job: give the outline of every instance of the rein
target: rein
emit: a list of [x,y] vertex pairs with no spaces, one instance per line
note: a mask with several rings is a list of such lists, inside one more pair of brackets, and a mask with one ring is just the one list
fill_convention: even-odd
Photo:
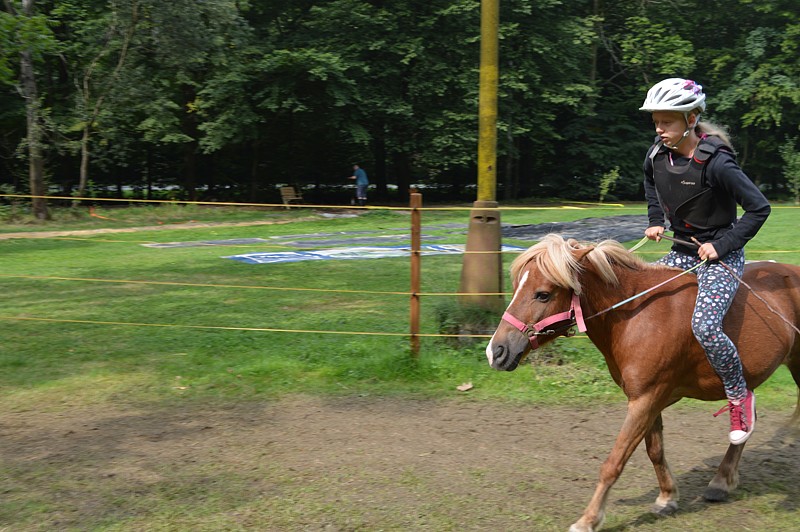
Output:
[[[572,327],[578,326],[578,332],[586,332],[585,321],[597,317],[645,295],[698,268],[707,261],[704,261],[656,285],[615,304],[584,319],[579,296],[573,292],[569,310],[548,317],[532,325],[523,322],[507,311],[503,314],[502,319],[510,324],[528,337],[533,350],[539,347],[538,336],[573,336],[574,332],[570,333]],[[634,251],[644,243],[644,240],[629,251]]]
[[[734,277],[739,283],[743,285],[773,313],[782,319],[782,320],[799,334],[800,334],[800,329],[779,312],[776,310],[745,281],[737,274],[735,270],[719,259],[718,263],[724,267],[730,275]],[[701,245],[697,239],[693,237],[691,242],[667,236],[662,234],[661,237],[668,240],[684,245],[697,248]]]
[[703,261],[692,267],[658,284],[613,305],[590,316],[585,319],[590,319],[602,315],[623,305],[647,294],[692,271],[698,268],[708,261],[704,260]]
[[[569,310],[547,317],[532,325],[524,323],[507,311],[503,314],[502,319],[527,336],[533,350],[539,347],[538,336],[574,336],[572,328],[577,326],[579,332],[586,332],[585,321],[599,316],[616,309],[665,285],[676,279],[693,271],[709,261],[706,259],[696,265],[658,284],[615,304],[584,319],[579,296],[573,292]],[[778,316],[800,335],[800,329],[792,323],[765,300],[729,266],[719,259],[718,264],[723,266],[737,281],[743,285],[772,312]],[[691,247],[700,248],[700,243],[695,239],[691,242],[660,234],[661,238]],[[629,251],[633,252],[646,242],[646,237]]]

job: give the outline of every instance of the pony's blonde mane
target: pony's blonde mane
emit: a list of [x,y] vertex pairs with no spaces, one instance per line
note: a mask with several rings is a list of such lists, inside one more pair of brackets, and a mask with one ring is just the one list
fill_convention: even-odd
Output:
[[580,255],[586,251],[584,260],[589,262],[604,282],[616,287],[620,283],[614,268],[624,268],[635,270],[657,267],[644,261],[639,257],[631,253],[618,242],[614,240],[605,240],[597,243],[581,242],[574,239],[566,240],[558,234],[547,234],[541,241],[519,255],[510,265],[510,274],[515,287],[522,271],[529,262],[535,261],[539,270],[547,280],[563,288],[570,288],[578,295],[582,290],[579,274],[584,270],[584,266],[576,255]]

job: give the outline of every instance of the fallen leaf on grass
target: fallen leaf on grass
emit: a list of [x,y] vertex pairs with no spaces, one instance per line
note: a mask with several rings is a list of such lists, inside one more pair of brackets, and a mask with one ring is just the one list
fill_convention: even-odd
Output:
[[467,391],[473,388],[473,384],[471,382],[467,382],[457,386],[457,390],[462,391],[462,392]]

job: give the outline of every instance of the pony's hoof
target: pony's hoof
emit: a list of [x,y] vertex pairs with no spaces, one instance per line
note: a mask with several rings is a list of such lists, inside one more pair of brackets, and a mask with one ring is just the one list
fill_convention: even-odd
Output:
[[678,508],[678,503],[674,501],[670,501],[665,504],[657,503],[653,505],[651,509],[651,513],[660,516],[669,516],[673,515],[677,512]]
[[713,502],[722,502],[727,501],[729,493],[728,491],[717,487],[712,487],[708,486],[704,493],[703,497],[706,501]]
[[572,524],[568,532],[594,532],[599,529],[600,529],[604,520],[604,516],[601,516],[597,523],[593,525],[591,521],[582,518],[578,521]]

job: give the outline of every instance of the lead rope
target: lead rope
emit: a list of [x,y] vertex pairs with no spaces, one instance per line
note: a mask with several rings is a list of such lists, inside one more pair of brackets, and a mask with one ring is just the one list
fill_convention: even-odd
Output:
[[636,251],[644,245],[649,239],[646,235],[645,237],[632,247],[627,250],[631,253],[632,253]]
[[[643,296],[696,269],[706,262],[705,260],[700,263],[654,286],[634,295],[607,308],[585,318],[584,321],[594,318],[616,309],[623,305]],[[627,250],[632,253],[641,247],[649,240],[648,237],[644,237],[643,239],[631,248]],[[573,319],[573,323],[569,327],[576,325],[577,321]]]
[[[707,262],[707,259],[692,267],[652,287],[585,318],[586,321],[606,313],[647,294],[692,271],[698,268]],[[773,313],[779,317],[788,325],[800,335],[800,329],[792,323],[779,312],[777,311],[765,300],[729,266],[720,260],[718,262],[735,278],[743,285]],[[700,248],[699,242],[691,242],[667,236],[662,233],[661,238],[692,247]],[[649,240],[648,237],[644,237],[640,242],[627,250],[632,253],[641,247]],[[575,326],[576,322],[568,326],[570,327]]]
[[645,295],[684,275],[689,273],[703,265],[707,261],[705,260],[690,268],[658,284],[613,305],[586,318],[586,320],[596,317],[615,309],[627,303]]
[[[800,329],[792,323],[782,314],[776,310],[747,283],[736,273],[736,271],[721,260],[717,262],[724,267],[739,283],[743,285],[758,299],[766,306],[768,310],[779,317],[788,325],[800,335]],[[679,239],[661,234],[661,238],[691,247],[699,248],[701,244],[696,238],[692,237],[692,242]]]

